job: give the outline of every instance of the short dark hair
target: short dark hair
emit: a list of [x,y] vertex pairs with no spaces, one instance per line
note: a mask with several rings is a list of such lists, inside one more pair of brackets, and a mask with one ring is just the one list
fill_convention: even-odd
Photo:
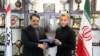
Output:
[[33,14],[30,16],[30,20],[31,20],[33,16],[34,16],[40,19],[40,16],[37,14]]

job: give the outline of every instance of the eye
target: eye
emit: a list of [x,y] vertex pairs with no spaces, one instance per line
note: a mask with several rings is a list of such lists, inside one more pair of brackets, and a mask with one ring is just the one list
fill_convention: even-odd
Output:
[[35,20],[31,21],[34,22],[35,22]]
[[39,22],[39,20],[36,21]]
[[67,21],[65,18],[64,21]]
[[63,21],[63,19],[60,19],[60,21]]

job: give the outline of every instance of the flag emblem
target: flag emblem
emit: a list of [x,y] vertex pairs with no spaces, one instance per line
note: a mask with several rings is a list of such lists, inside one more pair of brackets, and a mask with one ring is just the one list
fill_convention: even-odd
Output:
[[83,26],[82,31],[81,29],[82,33],[82,37],[85,38],[86,41],[88,41],[92,39],[91,33],[92,35],[91,31],[93,31],[87,26]]

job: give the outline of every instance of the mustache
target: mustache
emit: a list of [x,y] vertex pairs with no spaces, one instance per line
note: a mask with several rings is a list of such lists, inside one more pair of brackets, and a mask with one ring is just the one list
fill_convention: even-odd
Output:
[[37,25],[33,25],[34,28],[40,27]]
[[36,26],[36,25],[40,25],[38,24],[32,24]]
[[39,24],[35,24],[32,26],[39,26]]

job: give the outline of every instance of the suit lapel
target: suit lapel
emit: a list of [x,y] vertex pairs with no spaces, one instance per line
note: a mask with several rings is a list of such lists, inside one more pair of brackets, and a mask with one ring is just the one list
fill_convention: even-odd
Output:
[[39,39],[43,39],[44,37],[44,30],[41,28],[39,28]]
[[[32,35],[33,33],[32,37],[33,35],[33,38],[38,40],[38,38],[36,34],[35,27],[34,29],[31,25],[30,28],[31,29],[29,29],[31,33]],[[43,29],[39,27],[38,29],[39,33],[39,40],[44,38],[44,35],[45,33]]]
[[29,29],[30,33],[33,39],[36,39],[38,42],[38,39],[36,33],[35,28],[33,28],[30,24]]

